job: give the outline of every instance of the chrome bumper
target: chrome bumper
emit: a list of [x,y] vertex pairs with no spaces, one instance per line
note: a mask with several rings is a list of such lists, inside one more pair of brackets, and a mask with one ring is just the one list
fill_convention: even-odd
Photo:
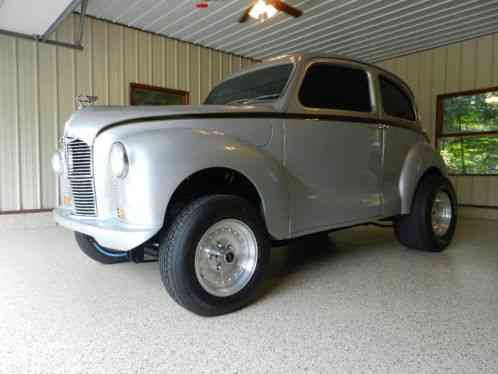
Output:
[[117,220],[101,220],[97,218],[92,218],[80,217],[72,215],[70,211],[66,209],[59,208],[54,210],[54,217],[56,222],[65,228],[91,236],[102,246],[111,249],[119,251],[129,251],[141,245],[158,233],[161,227],[140,226],[125,224]]

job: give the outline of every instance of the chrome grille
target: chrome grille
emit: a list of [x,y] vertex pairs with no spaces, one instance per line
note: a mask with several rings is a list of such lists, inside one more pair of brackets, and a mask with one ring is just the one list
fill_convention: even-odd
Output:
[[91,147],[84,142],[78,139],[66,138],[64,143],[66,162],[66,167],[67,177],[71,188],[75,215],[87,216],[92,217],[96,216],[96,205],[95,192],[93,178],[93,164]]

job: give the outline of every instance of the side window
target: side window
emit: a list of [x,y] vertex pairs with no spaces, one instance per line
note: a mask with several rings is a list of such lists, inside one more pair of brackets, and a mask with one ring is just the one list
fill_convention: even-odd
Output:
[[338,65],[334,65],[322,63],[316,63],[309,68],[303,81],[299,94],[299,98],[303,106],[313,108],[343,110],[361,112],[372,112],[369,81],[367,73],[362,70]]
[[381,76],[380,79],[380,84],[383,106],[384,112],[388,115],[412,121],[416,120],[411,99],[397,84]]

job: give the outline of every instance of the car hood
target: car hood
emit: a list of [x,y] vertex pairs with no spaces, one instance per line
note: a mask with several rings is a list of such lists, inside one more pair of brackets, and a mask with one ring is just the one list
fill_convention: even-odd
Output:
[[239,116],[242,118],[254,115],[275,113],[276,109],[270,105],[246,105],[242,106],[210,105],[199,105],[195,106],[185,105],[179,105],[177,106],[94,106],[84,108],[72,114],[65,126],[64,136],[80,139],[90,144],[92,143],[94,138],[102,131],[111,126],[115,126],[124,125],[128,123],[139,123],[142,121],[165,121],[186,118],[202,120],[204,118]]

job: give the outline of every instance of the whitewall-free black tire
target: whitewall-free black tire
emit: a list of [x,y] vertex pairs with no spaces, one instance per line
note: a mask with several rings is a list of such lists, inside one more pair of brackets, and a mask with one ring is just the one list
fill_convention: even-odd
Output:
[[263,221],[257,209],[244,199],[230,195],[212,195],[197,199],[184,208],[174,220],[161,241],[159,255],[161,277],[166,290],[177,303],[196,314],[204,316],[214,316],[229,313],[239,309],[251,302],[257,295],[257,291],[265,272],[269,257],[270,242]]
[[443,251],[451,242],[455,232],[457,221],[457,200],[455,192],[449,180],[441,175],[435,174],[429,174],[423,178],[418,187],[413,201],[410,214],[397,217],[394,221],[394,227],[397,238],[404,245],[410,248],[431,251]]

